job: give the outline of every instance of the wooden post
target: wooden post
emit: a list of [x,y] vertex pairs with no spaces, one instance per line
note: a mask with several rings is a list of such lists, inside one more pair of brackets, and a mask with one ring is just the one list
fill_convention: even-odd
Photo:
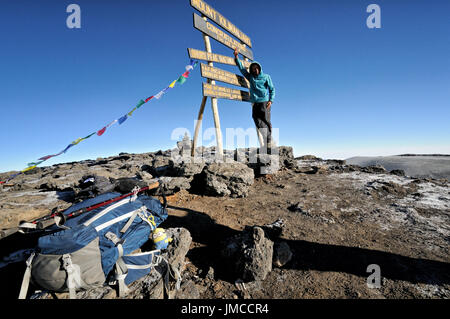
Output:
[[[221,157],[223,157],[223,152],[222,135],[220,125],[220,120],[218,112],[217,98],[211,96],[211,105],[214,118],[216,137],[217,150]],[[191,152],[191,156],[195,156],[195,149],[197,145],[198,134],[199,132],[199,128],[202,122],[203,114],[207,98],[208,97],[204,96],[201,104],[195,128],[192,146]],[[209,36],[203,33],[203,37],[205,45],[206,52],[212,53],[210,41]],[[215,84],[215,81],[208,79],[207,82],[211,84]],[[209,66],[213,66],[213,63],[211,61],[207,61]],[[207,20],[206,16],[202,15],[203,18],[206,22]]]
[[197,146],[197,143],[196,143],[199,131],[200,126],[202,122],[203,114],[205,106],[207,100],[207,96],[204,96],[201,103],[200,109],[198,115],[197,121],[195,127],[194,135],[193,140],[191,151],[191,156],[194,157],[195,155],[195,150]]
[[[220,120],[218,111],[217,98],[213,97],[211,97],[211,104],[214,120],[216,137],[217,149],[218,153],[222,158],[223,156],[223,151],[222,136],[220,124]],[[204,39],[206,52],[212,53],[210,41],[209,36],[203,33],[203,37]],[[215,84],[215,80],[208,80],[208,83],[213,84]],[[213,66],[213,62],[209,61],[208,62],[208,66]],[[206,22],[207,20],[206,16],[203,15],[203,18]]]

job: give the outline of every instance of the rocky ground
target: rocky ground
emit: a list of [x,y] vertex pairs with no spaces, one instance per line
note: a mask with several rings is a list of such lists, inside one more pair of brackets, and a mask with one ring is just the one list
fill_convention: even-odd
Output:
[[[169,217],[161,226],[169,230],[175,239],[166,254],[172,267],[180,271],[182,278],[180,288],[175,290],[175,281],[171,279],[172,297],[181,298],[450,298],[450,189],[447,179],[417,178],[409,177],[399,170],[388,172],[382,166],[362,167],[335,160],[322,160],[313,156],[294,158],[291,147],[279,147],[279,156],[258,154],[256,149],[227,151],[225,163],[212,162],[211,149],[198,149],[197,154],[209,154],[196,163],[189,158],[188,144],[184,140],[176,149],[142,154],[123,154],[108,158],[55,165],[36,169],[14,179],[0,189],[0,228],[15,227],[22,220],[30,220],[48,214],[53,208],[64,209],[76,202],[100,192],[113,190],[127,192],[132,184],[144,185],[159,177],[164,183],[169,202]],[[156,271],[134,283],[132,291],[127,298],[163,298],[162,269]],[[0,270],[2,281],[7,280],[1,295],[8,298],[16,298],[25,265],[16,263]],[[0,240],[1,258],[32,241],[27,235],[18,234]],[[381,272],[381,288],[371,288],[367,285],[368,265],[379,265]],[[80,298],[117,298],[111,287],[78,293]],[[66,294],[52,295],[46,293],[30,295],[36,298],[66,298]],[[98,183],[91,185],[82,182],[94,175]],[[278,167],[267,164],[279,157]],[[257,158],[257,163],[249,163],[250,158]],[[2,180],[11,173],[2,173]],[[235,159],[246,159],[243,164]]]

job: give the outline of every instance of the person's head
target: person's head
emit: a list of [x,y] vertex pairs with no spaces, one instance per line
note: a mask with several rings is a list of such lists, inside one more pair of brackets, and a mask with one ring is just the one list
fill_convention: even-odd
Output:
[[256,76],[258,76],[261,72],[261,66],[257,63],[252,63],[250,66],[250,71],[251,75]]

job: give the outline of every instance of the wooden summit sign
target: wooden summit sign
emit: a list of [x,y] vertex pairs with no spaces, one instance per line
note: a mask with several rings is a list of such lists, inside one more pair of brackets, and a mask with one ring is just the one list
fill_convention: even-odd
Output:
[[212,24],[206,21],[198,15],[194,13],[194,27],[205,34],[211,37],[232,49],[237,48],[240,53],[249,59],[253,60],[253,54],[252,50],[246,47],[245,45],[234,39],[229,35]]
[[[193,15],[193,26],[202,33],[206,51],[204,51],[188,48],[188,54],[191,59],[208,61],[208,64],[201,63],[201,76],[207,79],[207,83],[202,83],[203,96],[197,118],[191,149],[191,156],[195,156],[196,143],[203,117],[206,102],[209,96],[211,102],[211,106],[214,119],[215,131],[217,146],[216,155],[223,156],[223,146],[218,107],[218,99],[223,98],[232,100],[250,102],[250,92],[216,85],[216,80],[245,88],[249,88],[249,82],[242,76],[214,67],[212,62],[231,65],[236,65],[235,59],[231,57],[214,53],[212,52],[210,38],[214,39],[233,50],[235,49],[246,58],[241,62],[247,69],[250,65],[249,59],[253,61],[253,53],[251,49],[252,44],[250,38],[241,31],[228,20],[202,0],[189,0],[192,7],[201,13],[201,17],[194,12]],[[260,144],[263,145],[261,133],[259,134]],[[228,34],[227,31],[239,40],[237,40]],[[215,26],[212,22],[216,23],[219,27]],[[225,31],[220,28],[221,26]]]
[[190,2],[192,7],[194,8],[216,23],[235,36],[250,47],[252,47],[251,41],[249,37],[241,31],[233,24],[227,19],[214,9],[203,1],[201,0],[191,0]]
[[203,83],[203,96],[207,96],[219,98],[223,98],[232,100],[249,101],[250,99],[249,92],[230,88],[215,85],[207,83]]
[[201,76],[206,78],[223,82],[246,88],[250,88],[249,82],[243,77],[233,73],[218,68],[212,67],[202,63],[201,66]]
[[[191,48],[188,48],[188,50],[189,58],[198,60],[202,60],[214,62],[231,65],[236,65],[234,58],[227,56],[209,52],[199,50]],[[249,67],[251,63],[247,61],[243,60],[240,62],[247,68]]]

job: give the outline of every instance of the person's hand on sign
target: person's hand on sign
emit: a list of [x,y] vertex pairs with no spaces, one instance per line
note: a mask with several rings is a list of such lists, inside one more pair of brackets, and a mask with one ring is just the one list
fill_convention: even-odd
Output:
[[239,53],[238,52],[237,48],[236,47],[233,53],[235,57],[236,58],[237,58]]

